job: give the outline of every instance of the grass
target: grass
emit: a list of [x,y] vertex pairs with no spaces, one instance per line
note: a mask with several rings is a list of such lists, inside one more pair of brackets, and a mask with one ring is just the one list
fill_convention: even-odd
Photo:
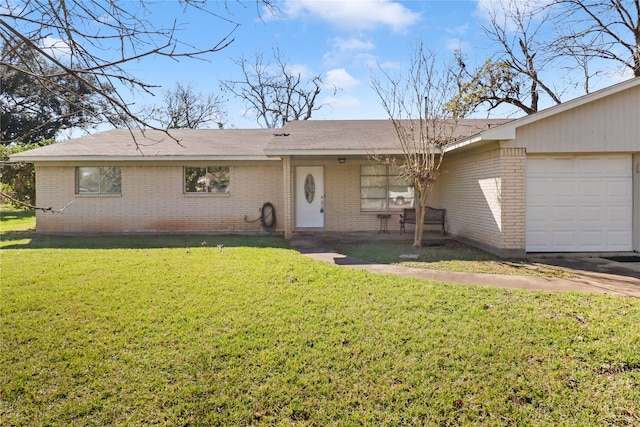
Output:
[[640,301],[632,298],[588,294],[532,292],[442,284],[374,274],[316,262],[286,248],[272,246],[269,240],[253,238],[255,245],[232,244],[221,251],[216,246],[183,243],[169,248],[117,248],[93,249],[21,247],[1,250],[2,279],[0,289],[0,425],[16,426],[157,425],[229,426],[258,425],[350,426],[365,425],[520,425],[524,426],[637,425],[640,421],[640,327]]
[[[574,277],[571,273],[556,267],[540,263],[532,263],[525,260],[513,259],[503,259],[484,251],[469,246],[453,240],[444,240],[436,242],[426,242],[427,246],[420,248],[414,248],[411,241],[390,241],[334,241],[330,243],[333,248],[339,252],[362,260],[386,264],[392,264],[425,269],[496,274],[569,278]],[[413,255],[414,259],[406,259],[403,255]]]
[[27,232],[35,228],[35,217],[33,211],[22,210],[14,208],[8,205],[0,205],[0,233],[5,233],[13,231]]

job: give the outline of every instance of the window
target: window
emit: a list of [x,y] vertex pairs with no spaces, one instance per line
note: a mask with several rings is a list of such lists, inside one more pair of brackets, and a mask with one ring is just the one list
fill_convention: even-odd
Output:
[[184,167],[185,187],[185,193],[204,193],[225,194],[229,194],[230,172],[230,167]]
[[361,210],[384,211],[414,206],[414,192],[409,179],[400,176],[401,171],[397,166],[379,165],[363,165],[360,172],[361,182]]
[[122,176],[121,167],[76,167],[76,194],[121,194],[122,182]]

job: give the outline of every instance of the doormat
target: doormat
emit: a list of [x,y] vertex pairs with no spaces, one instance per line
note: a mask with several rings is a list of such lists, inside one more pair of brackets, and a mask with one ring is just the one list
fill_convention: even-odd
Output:
[[632,256],[621,256],[603,257],[606,259],[611,260],[616,262],[627,263],[640,262],[640,256],[636,256],[630,255]]

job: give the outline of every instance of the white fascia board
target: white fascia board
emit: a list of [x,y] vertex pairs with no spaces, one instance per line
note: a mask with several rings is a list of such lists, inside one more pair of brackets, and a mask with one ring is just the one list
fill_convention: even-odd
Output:
[[10,156],[10,162],[28,162],[32,163],[39,162],[130,162],[156,162],[204,161],[277,161],[282,159],[278,157],[258,156],[142,156],[138,157],[124,156],[29,156]]
[[458,149],[462,147],[476,143],[485,140],[483,139],[481,134],[477,134],[472,137],[461,140],[449,145],[444,149],[445,153]]
[[288,149],[284,150],[276,149],[268,149],[264,151],[267,155],[282,156],[334,156],[338,155],[345,156],[357,156],[377,154],[390,155],[403,154],[402,149],[382,149],[360,150],[294,150]]

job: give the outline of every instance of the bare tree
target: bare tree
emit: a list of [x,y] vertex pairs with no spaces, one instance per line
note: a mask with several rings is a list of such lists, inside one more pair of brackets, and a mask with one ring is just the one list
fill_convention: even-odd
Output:
[[458,90],[453,67],[439,62],[435,53],[426,49],[423,43],[419,43],[413,51],[406,75],[393,76],[381,69],[382,80],[374,76],[371,83],[379,97],[382,105],[393,123],[403,154],[402,164],[398,165],[403,176],[412,182],[416,199],[416,223],[413,246],[422,247],[425,212],[430,193],[439,175],[445,148],[454,141],[458,120],[464,117],[466,111],[462,109],[455,110],[450,108],[448,102]]
[[221,82],[223,89],[244,100],[247,107],[247,114],[254,115],[258,124],[267,128],[276,128],[282,126],[285,122],[295,120],[309,120],[314,112],[320,109],[322,105],[317,105],[317,100],[322,89],[323,81],[319,75],[305,79],[301,72],[297,72],[289,66],[279,50],[275,48],[273,53],[275,64],[265,61],[262,54],[256,53],[253,64],[243,57],[235,62],[242,69],[243,80],[229,80]]
[[[467,103],[474,109],[484,103],[490,111],[504,104],[512,105],[527,114],[538,112],[542,98],[559,105],[564,91],[571,87],[582,87],[585,93],[590,93],[593,78],[605,72],[603,65],[594,61],[599,59],[612,62],[632,72],[635,77],[640,76],[640,0],[552,0],[543,2],[527,0],[495,0],[488,3],[487,22],[483,28],[489,39],[497,45],[496,53],[481,66],[473,70],[467,69],[462,54],[458,54],[460,94],[452,100],[453,104]],[[549,82],[562,72],[562,77],[553,85]],[[553,70],[556,76],[543,73]]]
[[552,45],[560,55],[573,57],[578,53],[583,57],[592,58],[599,58],[613,61],[622,67],[631,71],[635,77],[640,77],[640,0],[556,0],[549,6],[555,17],[555,28],[559,35]]
[[[223,24],[222,34],[218,40],[201,47],[196,47],[183,43],[177,35],[182,26],[176,22],[167,27],[157,25],[150,16],[152,1],[124,2],[113,0],[68,0],[56,2],[45,0],[32,0],[24,2],[0,0],[0,41],[11,51],[14,46],[24,46],[26,54],[41,59],[37,61],[22,61],[21,67],[0,57],[0,64],[31,77],[37,84],[65,99],[69,97],[77,98],[79,94],[68,92],[70,85],[62,86],[56,82],[63,77],[100,96],[114,115],[100,117],[106,121],[125,119],[142,127],[154,127],[137,114],[118,91],[112,92],[117,83],[136,91],[150,91],[153,86],[125,70],[128,64],[149,57],[164,57],[178,60],[184,58],[205,58],[208,53],[220,51],[233,41],[233,33],[239,25],[219,13],[204,0],[182,0],[180,4],[185,11],[189,9],[208,14],[219,24]],[[255,0],[256,4],[271,5],[270,0]],[[43,61],[53,67],[44,68],[37,66]],[[228,5],[225,0],[223,11],[226,15]],[[61,70],[52,74],[49,69]],[[88,110],[86,114],[100,114]],[[220,2],[215,2],[216,8],[220,8]]]
[[483,28],[488,38],[498,46],[495,55],[474,71],[466,67],[462,53],[457,52],[459,93],[452,101],[452,105],[468,104],[473,110],[482,104],[487,104],[489,112],[503,104],[514,106],[527,114],[538,112],[541,94],[557,105],[561,103],[561,92],[546,81],[542,74],[543,70],[553,68],[558,56],[548,49],[547,42],[543,34],[545,29],[549,24],[549,10],[534,8],[528,1],[510,0],[502,0],[488,3],[491,8],[487,10],[487,21]]
[[151,109],[149,121],[157,120],[161,126],[168,129],[187,128],[193,129],[205,127],[211,124],[215,124],[219,128],[224,128],[225,114],[223,109],[224,103],[224,99],[219,95],[196,92],[191,83],[183,84],[179,82],[173,87],[164,92],[164,105],[155,107]]

